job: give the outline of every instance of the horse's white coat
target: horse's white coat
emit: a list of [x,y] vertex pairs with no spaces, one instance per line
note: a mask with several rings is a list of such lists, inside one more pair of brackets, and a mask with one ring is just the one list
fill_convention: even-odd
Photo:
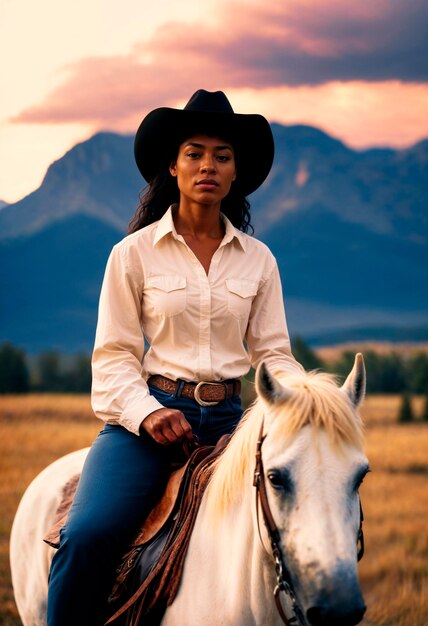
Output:
[[[359,446],[343,443],[337,447],[321,429],[314,433],[314,426],[306,425],[287,441],[274,435],[269,436],[272,412],[278,420],[278,403],[284,402],[284,419],[289,391],[281,395],[279,388],[274,386],[269,404],[269,393],[266,389],[265,422],[266,439],[263,445],[263,459],[270,506],[280,532],[283,552],[292,573],[301,607],[306,611],[323,584],[332,587],[341,584],[343,576],[358,587],[356,563],[356,539],[359,518],[358,499],[353,483],[357,474],[368,462]],[[282,624],[274,604],[272,593],[275,583],[275,572],[264,525],[260,522],[263,545],[257,530],[254,489],[250,471],[244,486],[227,508],[217,517],[212,515],[209,486],[196,521],[189,547],[179,593],[162,621],[163,626],[261,626]],[[63,486],[71,476],[81,469],[88,450],[82,450],[58,460],[41,473],[32,483],[23,497],[14,522],[11,540],[12,577],[16,601],[24,626],[45,626],[45,616],[48,572],[52,551],[41,539],[51,523]],[[278,490],[271,485],[268,478],[271,469],[285,469],[292,480],[293,490]],[[357,405],[365,387],[356,370],[342,389]]]
[[54,550],[41,540],[52,525],[53,517],[61,499],[63,487],[71,477],[81,472],[89,447],[67,455],[55,461],[42,471],[32,482],[26,491],[19,505],[12,527],[10,542],[10,553],[12,581],[17,607],[24,626],[41,626],[46,624],[46,607],[48,576]]

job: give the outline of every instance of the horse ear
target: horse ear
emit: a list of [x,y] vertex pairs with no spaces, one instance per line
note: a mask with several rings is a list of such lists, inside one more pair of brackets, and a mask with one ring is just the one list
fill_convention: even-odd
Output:
[[283,402],[291,397],[291,393],[276,380],[274,376],[272,376],[264,362],[261,362],[258,367],[256,372],[255,381],[257,394],[263,398],[267,403],[272,404]]
[[348,376],[342,387],[342,389],[348,396],[355,407],[357,407],[362,401],[365,395],[366,387],[366,373],[363,355],[361,353],[357,353],[355,357],[354,365],[352,370]]

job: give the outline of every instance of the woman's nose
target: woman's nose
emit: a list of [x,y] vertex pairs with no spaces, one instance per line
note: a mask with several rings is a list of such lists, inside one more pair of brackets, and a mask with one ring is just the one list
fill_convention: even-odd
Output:
[[215,171],[215,162],[213,158],[209,156],[207,156],[202,160],[201,165],[201,171],[204,172],[210,172]]

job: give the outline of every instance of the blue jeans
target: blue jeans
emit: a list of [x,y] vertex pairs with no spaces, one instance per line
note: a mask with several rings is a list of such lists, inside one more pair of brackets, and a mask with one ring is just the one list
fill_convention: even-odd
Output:
[[[146,432],[139,437],[120,426],[107,424],[94,442],[84,465],[77,492],[66,523],[61,532],[60,546],[53,558],[49,580],[47,619],[48,626],[102,626],[106,609],[106,600],[113,585],[116,568],[124,551],[138,531],[153,505],[160,496],[168,478],[173,446],[160,446]],[[233,432],[242,415],[239,395],[211,407],[202,407],[193,400],[175,396],[151,387],[150,392],[165,406],[179,409],[183,412],[202,444],[214,444],[224,434]]]

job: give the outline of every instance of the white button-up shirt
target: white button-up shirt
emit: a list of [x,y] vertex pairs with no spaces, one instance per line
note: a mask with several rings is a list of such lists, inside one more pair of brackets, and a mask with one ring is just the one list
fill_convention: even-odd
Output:
[[271,370],[279,369],[302,370],[291,353],[278,268],[273,255],[263,243],[241,232],[224,215],[225,234],[219,247],[213,255],[207,276],[201,263],[175,228],[170,207],[162,219],[126,237],[114,247],[108,261],[100,297],[98,322],[92,364],[93,373],[92,404],[96,416],[109,423],[120,424],[135,434],[139,434],[139,426],[145,417],[162,406],[149,392],[146,381],[150,375],[159,374],[175,380],[179,378],[188,381],[219,381],[241,377],[263,360]]

